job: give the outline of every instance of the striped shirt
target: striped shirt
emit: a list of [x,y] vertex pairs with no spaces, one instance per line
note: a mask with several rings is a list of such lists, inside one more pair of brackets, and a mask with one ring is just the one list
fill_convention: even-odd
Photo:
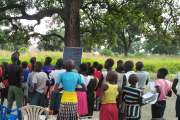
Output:
[[126,119],[137,119],[141,118],[141,115],[140,106],[138,102],[139,97],[142,97],[142,90],[135,88],[124,86],[123,93],[125,95],[126,109]]

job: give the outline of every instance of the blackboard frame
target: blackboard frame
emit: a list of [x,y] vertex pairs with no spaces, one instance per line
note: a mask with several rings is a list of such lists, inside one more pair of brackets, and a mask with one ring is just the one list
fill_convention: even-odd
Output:
[[[64,61],[65,64],[66,60],[70,59],[74,60],[75,68],[74,69],[78,70],[79,64],[80,66],[79,62],[76,62],[78,61],[73,58],[76,58],[80,60],[80,63],[82,63],[82,59],[83,49],[82,47],[64,47],[63,50],[63,57],[62,57]],[[70,54],[75,53],[73,55],[75,55],[71,57],[64,54],[68,54],[69,51],[73,52]],[[77,51],[80,52],[82,53],[78,56],[76,56]]]

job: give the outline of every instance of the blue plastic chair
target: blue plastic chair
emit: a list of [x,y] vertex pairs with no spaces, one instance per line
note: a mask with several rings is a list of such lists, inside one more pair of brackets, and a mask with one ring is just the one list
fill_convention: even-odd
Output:
[[[17,109],[12,110],[8,108],[7,107],[0,104],[1,111],[0,112],[0,120],[7,120],[7,119],[11,120],[15,120],[21,115],[20,112],[21,111],[18,111],[20,108],[15,108]],[[19,114],[7,114],[8,110],[9,112],[13,112],[17,111],[18,113]]]

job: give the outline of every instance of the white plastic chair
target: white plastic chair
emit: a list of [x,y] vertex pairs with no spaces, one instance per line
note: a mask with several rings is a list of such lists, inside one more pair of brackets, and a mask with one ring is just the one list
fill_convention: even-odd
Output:
[[45,120],[46,119],[49,117],[49,110],[48,112],[45,108],[38,106],[31,105],[29,106],[25,106],[18,110],[21,111],[21,115],[24,119],[25,120],[40,120],[40,117],[43,112],[44,112],[46,116]]

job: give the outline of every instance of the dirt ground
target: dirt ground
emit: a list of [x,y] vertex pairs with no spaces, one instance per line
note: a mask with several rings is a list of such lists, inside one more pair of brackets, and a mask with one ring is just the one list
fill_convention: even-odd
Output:
[[[176,97],[173,92],[172,97],[168,97],[166,103],[166,109],[164,114],[164,118],[167,120],[177,120],[177,118],[175,116],[175,105]],[[151,118],[151,105],[147,104],[149,105],[144,105],[142,108],[142,120],[150,120]],[[94,118],[99,118],[99,112],[94,111],[93,119]],[[148,85],[145,90],[145,93],[150,92],[150,90],[149,85]],[[14,110],[16,107],[16,105],[14,101],[13,108]],[[4,105],[7,106],[7,101],[6,99]]]

